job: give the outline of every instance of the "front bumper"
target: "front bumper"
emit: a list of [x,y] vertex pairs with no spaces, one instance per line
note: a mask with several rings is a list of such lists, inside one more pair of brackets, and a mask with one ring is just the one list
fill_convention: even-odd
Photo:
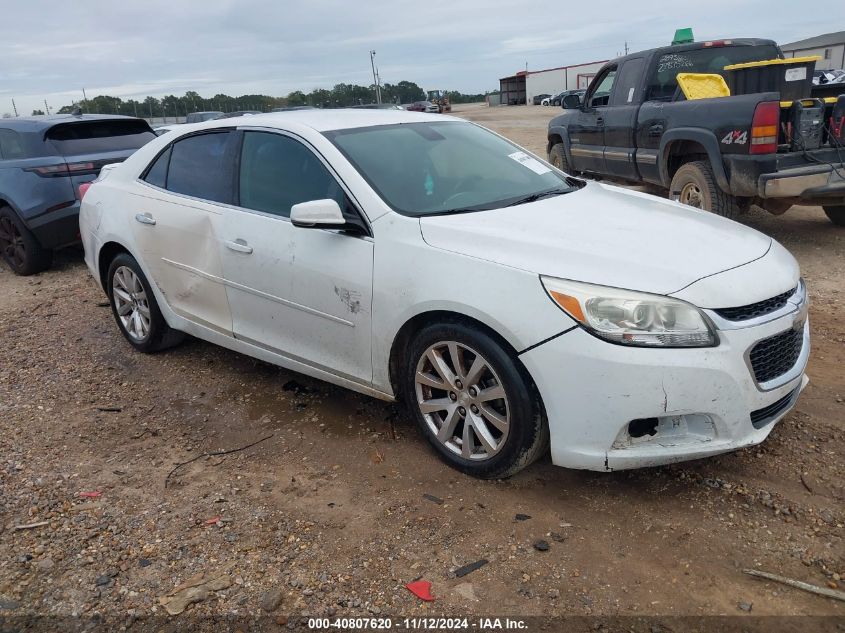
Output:
[[[550,424],[552,462],[563,467],[604,471],[660,465],[705,457],[759,444],[767,437],[775,424],[794,407],[798,395],[808,381],[804,373],[809,354],[809,323],[799,309],[760,324],[719,331],[720,345],[712,348],[667,349],[634,348],[607,343],[579,327],[519,356],[540,390]],[[759,341],[794,327],[803,322],[803,348],[795,366],[780,378],[758,385],[746,360],[748,351]],[[629,427],[631,421],[657,418],[656,434],[632,437]]]

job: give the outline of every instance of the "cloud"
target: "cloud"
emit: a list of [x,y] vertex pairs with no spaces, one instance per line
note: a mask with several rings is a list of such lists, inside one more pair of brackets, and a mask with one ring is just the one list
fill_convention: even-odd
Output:
[[4,35],[0,40],[0,113],[11,110],[11,97],[22,114],[41,107],[45,98],[55,109],[80,98],[83,86],[89,97],[103,93],[128,98],[198,91],[201,95],[253,93],[283,95],[293,90],[372,81],[368,51],[374,48],[382,80],[393,83],[407,78],[426,88],[442,88],[476,92],[498,88],[498,78],[525,67],[540,69],[610,58],[627,46],[634,50],[668,43],[677,27],[692,26],[698,39],[748,36],[790,41],[832,30],[828,16],[838,14],[839,4],[830,0],[817,0],[811,10],[795,18],[793,0],[709,0],[706,4],[657,0],[609,1],[601,5],[551,0],[517,3],[510,0],[373,0],[351,4],[348,0],[313,0],[297,3],[286,0],[146,0],[143,4],[97,0],[58,3],[53,0],[28,0],[3,6]]

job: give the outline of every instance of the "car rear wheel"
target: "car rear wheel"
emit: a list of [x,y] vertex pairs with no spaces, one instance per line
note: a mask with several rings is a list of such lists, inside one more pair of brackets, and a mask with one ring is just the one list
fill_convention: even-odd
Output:
[[712,167],[708,161],[693,161],[684,164],[678,169],[672,179],[670,189],[672,195],[679,195],[678,201],[683,204],[711,212],[734,220],[740,213],[740,209],[733,197],[722,191],[716,182]]
[[555,143],[549,152],[549,162],[557,168],[566,173],[571,173],[569,167],[563,143]]
[[536,460],[548,448],[548,429],[536,391],[511,354],[488,334],[460,323],[429,325],[419,333],[411,344],[404,373],[403,395],[424,436],[445,462],[461,471],[480,478],[502,478],[511,476]]
[[825,205],[823,208],[826,215],[832,223],[838,226],[845,226],[845,205],[834,206],[830,205]]
[[134,258],[125,252],[116,256],[109,267],[107,291],[115,320],[124,337],[139,351],[147,353],[157,352],[177,344],[183,339],[184,335],[168,326],[162,315],[148,281]]
[[52,262],[52,252],[48,249],[44,249],[11,208],[5,206],[0,208],[0,254],[4,260],[17,275],[26,276],[40,272],[49,268]]

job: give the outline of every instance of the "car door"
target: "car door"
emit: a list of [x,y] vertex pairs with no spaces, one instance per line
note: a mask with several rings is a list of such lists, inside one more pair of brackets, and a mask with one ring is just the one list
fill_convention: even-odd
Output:
[[142,176],[141,182],[129,202],[130,221],[140,256],[171,309],[181,316],[222,333],[232,335],[232,321],[223,280],[223,271],[217,237],[223,218],[223,209],[233,200],[233,169],[236,134],[229,128],[182,137],[162,151]]
[[585,96],[582,106],[578,112],[573,123],[569,125],[569,133],[571,145],[570,149],[575,171],[581,171],[603,173],[605,169],[604,152],[604,135],[605,115],[609,102],[610,95],[615,81],[617,68],[613,65],[605,68],[591,84]]
[[349,220],[366,227],[348,192],[314,149],[299,138],[278,131],[243,129],[237,177],[238,196],[237,207],[224,211],[220,243],[227,294],[232,311],[234,336],[243,340],[354,381],[366,383],[372,382],[371,339],[371,313],[373,258],[373,242],[369,235],[293,226],[289,218],[292,206],[302,202],[330,198],[336,200]]
[[642,98],[644,81],[643,79],[644,57],[634,57],[625,60],[618,71],[610,97],[609,104],[604,110],[604,156],[606,173],[626,179],[637,180],[639,176],[635,159],[635,134],[637,115]]

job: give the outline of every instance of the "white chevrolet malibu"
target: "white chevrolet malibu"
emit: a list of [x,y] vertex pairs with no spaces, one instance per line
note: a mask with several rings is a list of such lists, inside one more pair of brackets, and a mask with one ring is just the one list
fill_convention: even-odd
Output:
[[550,450],[555,465],[604,471],[663,464],[708,456],[760,443],[793,405],[807,381],[804,372],[810,350],[806,291],[793,256],[769,237],[720,217],[636,192],[574,179],[492,132],[458,118],[396,111],[308,110],[184,125],[146,145],[121,165],[107,167],[85,195],[79,220],[87,265],[111,301],[115,321],[130,345],[145,353],[177,344],[183,333],[380,399],[403,399],[424,436],[445,461],[466,473],[486,478],[510,476]]

